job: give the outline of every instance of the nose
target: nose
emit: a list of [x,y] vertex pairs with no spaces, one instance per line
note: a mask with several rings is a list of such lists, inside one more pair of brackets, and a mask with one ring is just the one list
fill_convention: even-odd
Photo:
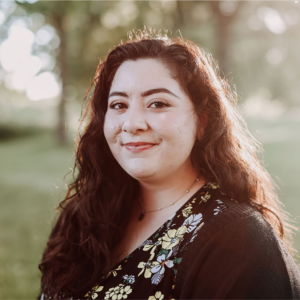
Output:
[[135,102],[137,102],[138,101],[133,101],[127,110],[127,111],[124,116],[125,118],[122,128],[123,131],[129,133],[134,134],[138,132],[146,131],[148,128],[148,124],[147,124],[145,112],[142,106]]

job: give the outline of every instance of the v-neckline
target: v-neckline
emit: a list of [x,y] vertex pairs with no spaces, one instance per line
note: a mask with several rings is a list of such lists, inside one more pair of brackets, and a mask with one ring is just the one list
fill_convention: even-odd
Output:
[[205,182],[203,186],[198,189],[187,201],[180,206],[172,216],[168,219],[158,228],[147,238],[138,246],[131,252],[119,262],[114,265],[104,276],[103,278],[104,280],[106,276],[120,265],[127,259],[131,258],[137,250],[139,250],[142,245],[148,240],[152,239],[152,237],[156,235],[167,223],[173,220],[174,220],[174,218],[178,216],[178,213],[182,210],[184,206],[188,205],[198,194],[199,193],[206,188],[209,183],[210,182]]

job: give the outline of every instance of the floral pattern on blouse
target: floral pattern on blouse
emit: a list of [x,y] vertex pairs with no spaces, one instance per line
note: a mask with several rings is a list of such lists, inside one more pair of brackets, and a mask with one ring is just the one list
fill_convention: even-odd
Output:
[[[176,283],[176,277],[178,266],[182,261],[184,252],[186,251],[199,233],[207,218],[214,217],[226,210],[227,206],[220,200],[218,196],[224,195],[217,183],[207,183],[201,188],[170,218],[155,232],[136,249],[119,263],[105,276],[99,280],[99,284],[86,293],[85,299],[104,299],[108,300],[129,299],[145,299],[152,300],[173,299],[173,296]],[[209,210],[204,212],[207,201],[210,202]]]

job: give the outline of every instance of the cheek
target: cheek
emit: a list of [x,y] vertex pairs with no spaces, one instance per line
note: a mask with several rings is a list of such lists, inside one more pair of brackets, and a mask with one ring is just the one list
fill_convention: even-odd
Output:
[[108,117],[105,118],[104,127],[104,135],[108,143],[108,144],[115,143],[116,143],[119,135],[121,133],[122,127],[121,123]]
[[160,134],[163,140],[170,142],[172,145],[176,145],[182,147],[192,144],[193,146],[196,138],[196,119],[193,113],[188,114],[177,114],[169,116],[162,114],[160,118],[159,122],[157,122],[157,130]]
[[183,135],[190,139],[190,141],[191,139],[193,146],[196,139],[197,125],[197,118],[195,114],[191,114],[185,119],[182,125],[183,131]]

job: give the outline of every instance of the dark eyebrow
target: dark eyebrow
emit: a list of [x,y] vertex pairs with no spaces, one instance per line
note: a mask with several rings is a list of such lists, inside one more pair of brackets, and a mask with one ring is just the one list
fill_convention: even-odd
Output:
[[167,89],[163,88],[155,88],[157,89],[153,89],[143,92],[142,95],[144,97],[154,94],[159,93],[166,93],[172,95],[177,98],[179,98],[179,97]]
[[127,97],[128,99],[128,95],[126,93],[122,92],[113,92],[111,93],[110,93],[108,98],[113,97],[111,96],[116,96]]
[[[149,96],[153,94],[160,93],[166,93],[171,95],[177,98],[179,98],[179,97],[167,89],[163,88],[155,88],[157,89],[153,89],[143,92],[141,95],[144,97]],[[115,96],[119,96],[128,98],[128,95],[124,92],[113,92],[109,94],[109,97]]]

